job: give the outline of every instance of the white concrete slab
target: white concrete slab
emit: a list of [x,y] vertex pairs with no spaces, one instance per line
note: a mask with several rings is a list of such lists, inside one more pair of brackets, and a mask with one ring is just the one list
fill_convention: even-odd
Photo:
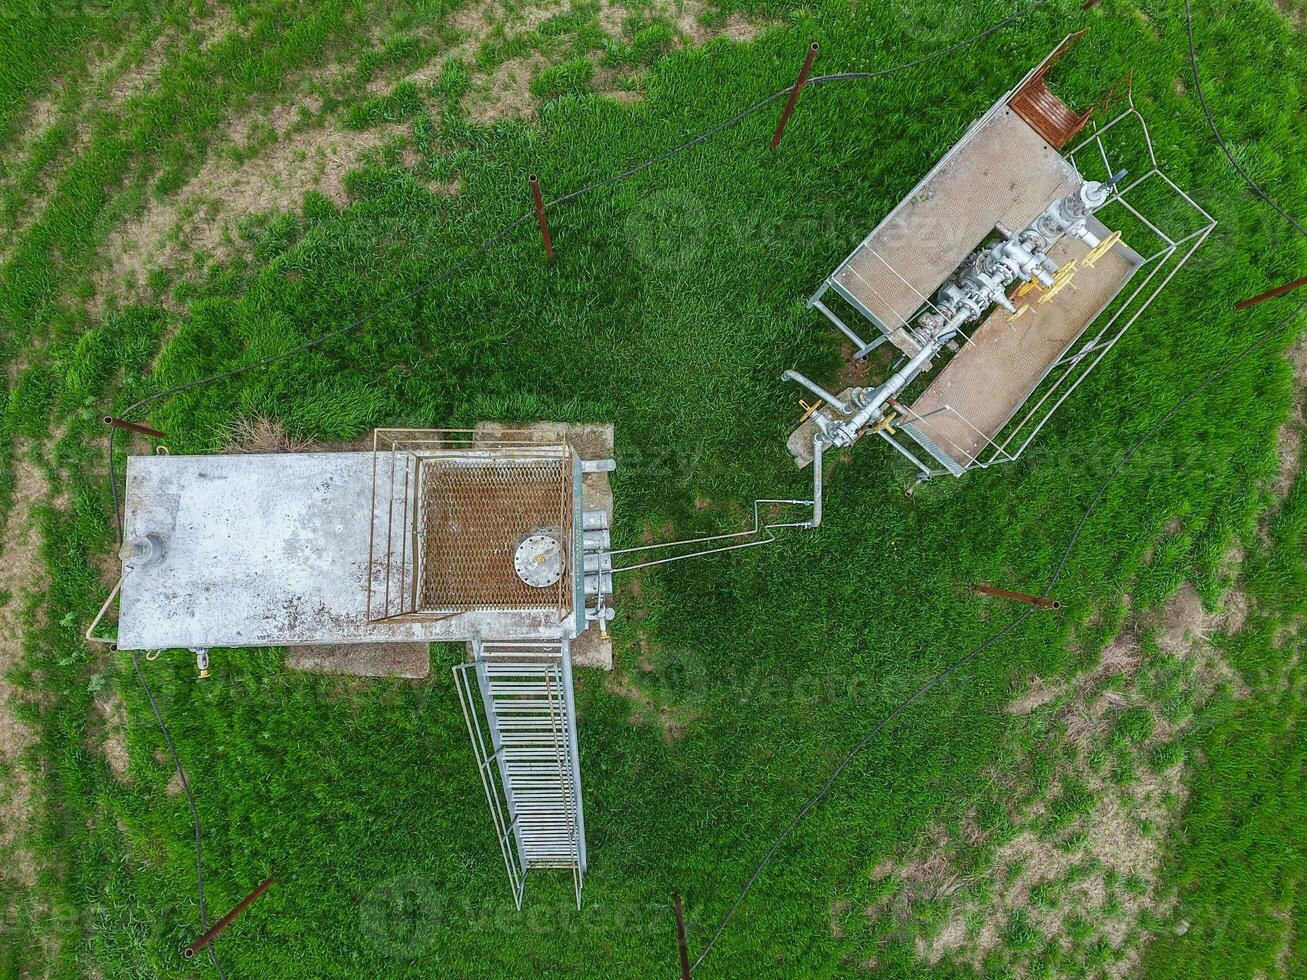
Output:
[[559,636],[556,616],[540,611],[502,611],[467,613],[430,623],[372,623],[367,620],[366,584],[372,514],[372,453],[364,452],[192,456],[139,456],[128,458],[124,532],[127,542],[155,533],[162,543],[163,559],[141,567],[125,561],[120,603],[119,646],[123,649],[149,649],[468,640],[474,628],[499,639]]

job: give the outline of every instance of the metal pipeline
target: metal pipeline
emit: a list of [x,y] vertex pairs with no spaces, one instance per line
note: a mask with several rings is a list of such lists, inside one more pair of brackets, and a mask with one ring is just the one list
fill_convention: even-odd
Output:
[[910,383],[924,364],[936,355],[940,349],[954,334],[950,331],[934,337],[901,369],[875,390],[870,400],[859,408],[855,414],[836,428],[837,437],[832,440],[837,444],[851,445],[861,429],[874,419],[879,416],[886,402]]
[[827,439],[820,433],[816,433],[813,440],[813,508],[812,517],[807,524],[811,528],[816,528],[820,526],[822,518],[823,478],[823,454]]
[[789,380],[799,384],[832,407],[846,415],[853,411],[852,406],[844,402],[828,391],[802,374],[792,369],[788,369],[782,373],[782,380]]

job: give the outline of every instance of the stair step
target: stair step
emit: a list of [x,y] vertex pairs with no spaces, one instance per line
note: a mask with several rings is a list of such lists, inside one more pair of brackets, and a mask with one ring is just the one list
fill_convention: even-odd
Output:
[[908,435],[932,457],[954,476],[960,476],[965,472],[965,468],[955,460],[923,432],[912,423],[900,423],[898,427]]

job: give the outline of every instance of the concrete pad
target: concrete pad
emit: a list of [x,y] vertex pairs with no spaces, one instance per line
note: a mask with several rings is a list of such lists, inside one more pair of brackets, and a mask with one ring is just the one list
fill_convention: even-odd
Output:
[[[787,448],[793,457],[798,468],[805,468],[813,462],[813,440],[818,431],[814,413],[798,425],[791,433],[787,440]],[[854,388],[850,385],[836,395],[842,401],[847,403],[851,400]],[[835,411],[822,403],[831,413]],[[862,439],[862,433],[859,433],[858,440]]]
[[121,594],[118,645],[125,650],[371,643],[458,641],[468,639],[474,631],[504,639],[552,638],[564,628],[555,612],[535,610],[480,610],[429,621],[370,621],[368,617],[369,537],[374,520],[384,524],[386,502],[372,499],[373,456],[369,452],[195,456],[135,456],[128,458],[124,537],[130,542],[157,536],[163,557],[146,565],[125,561]]
[[390,677],[419,680],[430,676],[430,662],[429,645],[425,643],[364,643],[348,645],[313,645],[291,648],[285,655],[285,665],[288,669],[311,673],[379,678]]
[[570,650],[573,666],[598,668],[607,671],[613,671],[613,646],[611,637],[602,633],[596,625],[592,624],[586,631],[571,641]]

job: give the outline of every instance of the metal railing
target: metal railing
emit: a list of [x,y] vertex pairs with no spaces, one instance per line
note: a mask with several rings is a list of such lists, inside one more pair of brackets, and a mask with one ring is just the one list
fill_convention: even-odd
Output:
[[516,907],[520,909],[527,872],[532,868],[565,868],[571,870],[578,909],[587,862],[569,646],[567,639],[537,641],[486,641],[473,637],[473,662],[454,666],[455,679],[478,770],[488,802],[494,830],[504,861]]
[[452,430],[376,429],[373,438],[371,525],[368,556],[367,613],[369,621],[433,621],[477,609],[547,609],[562,617],[572,604],[572,573],[567,563],[557,584],[542,590],[523,585],[517,578],[510,559],[517,534],[537,526],[556,527],[562,541],[570,541],[574,516],[574,455],[562,432],[543,430]]

